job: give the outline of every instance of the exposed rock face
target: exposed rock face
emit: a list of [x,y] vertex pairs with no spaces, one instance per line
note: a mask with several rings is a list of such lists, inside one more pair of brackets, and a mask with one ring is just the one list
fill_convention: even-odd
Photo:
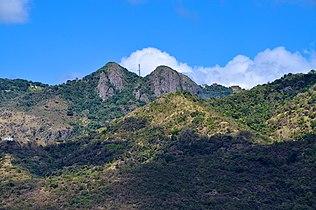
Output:
[[107,70],[109,80],[110,82],[115,88],[116,89],[120,91],[124,88],[126,82],[125,82],[123,78],[122,67],[115,63],[109,63],[106,67],[106,72]]
[[180,91],[187,90],[191,92],[191,93],[198,94],[201,92],[201,88],[199,86],[186,76],[177,72],[169,67],[165,66],[160,66],[156,68],[156,70],[149,75],[148,76],[149,81],[155,96],[156,97],[160,97],[160,96],[170,92],[174,92],[178,90]]
[[[108,63],[99,73],[99,84],[98,82],[97,90],[99,97],[105,100],[112,96],[117,92],[119,92],[128,87],[133,89],[133,93],[136,99],[143,101],[147,103],[155,98],[159,97],[165,94],[179,90],[180,91],[186,90],[194,94],[199,95],[202,91],[200,86],[195,83],[188,77],[166,66],[160,66],[155,69],[151,74],[144,78],[140,78],[137,83],[133,84],[127,79],[126,72],[127,70],[115,63]],[[144,91],[144,87],[149,87],[150,91]]]
[[122,71],[122,67],[115,63],[110,63],[105,66],[104,72],[103,70],[99,75],[99,82],[97,87],[97,91],[101,99],[105,100],[110,97],[114,95],[115,90],[121,91],[124,87],[126,83],[126,81],[124,81],[124,79]]
[[109,79],[107,77],[104,72],[101,72],[99,76],[100,77],[99,82],[97,87],[97,91],[99,95],[100,98],[104,100],[113,95],[114,93],[114,91],[112,87],[110,87],[108,83],[109,83]]
[[142,93],[140,89],[135,89],[133,92],[134,95],[137,100],[143,101],[147,103],[151,102],[150,101],[150,100],[147,94],[146,93]]

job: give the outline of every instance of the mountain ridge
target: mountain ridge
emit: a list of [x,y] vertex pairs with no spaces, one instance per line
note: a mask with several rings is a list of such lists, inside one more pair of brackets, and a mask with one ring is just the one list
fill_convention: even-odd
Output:
[[[178,90],[186,90],[199,95],[203,89],[186,76],[166,66],[159,66],[149,75],[143,78],[114,62],[110,62],[96,71],[80,79],[70,80],[63,84],[59,85],[50,86],[38,83],[23,81],[21,91],[13,93],[2,102],[2,107],[11,109],[11,112],[24,113],[30,118],[39,119],[45,119],[44,127],[36,125],[31,126],[26,125],[24,129],[28,130],[35,135],[15,135],[18,131],[14,125],[13,119],[2,119],[8,122],[1,126],[5,128],[5,133],[0,138],[4,138],[4,135],[11,136],[15,136],[16,140],[36,140],[35,136],[40,136],[39,141],[45,144],[56,141],[61,141],[65,140],[71,136],[88,135],[89,131],[100,128],[115,118],[121,117],[133,110],[146,104],[164,94]],[[2,95],[5,95],[8,88],[3,85]],[[55,122],[60,122],[64,126],[52,126]],[[216,92],[216,87],[213,88],[216,94],[221,95],[222,89]],[[225,94],[230,94],[230,90],[222,93]],[[46,115],[50,115],[51,119],[46,119]],[[212,96],[212,94],[207,93],[206,95]],[[33,110],[38,110],[35,114]],[[61,119],[65,119],[63,123]]]

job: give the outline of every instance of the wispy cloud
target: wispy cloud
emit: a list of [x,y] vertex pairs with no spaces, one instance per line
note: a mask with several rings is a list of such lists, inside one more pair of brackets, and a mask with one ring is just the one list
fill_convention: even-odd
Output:
[[128,57],[122,58],[120,64],[130,70],[137,73],[138,69],[138,64],[141,64],[142,76],[146,75],[153,71],[158,65],[166,65],[178,71],[186,74],[199,84],[210,84],[214,82],[220,83],[227,86],[238,84],[245,88],[250,88],[258,84],[263,84],[281,77],[285,74],[290,73],[307,72],[312,69],[316,69],[316,57],[314,51],[309,53],[309,58],[306,58],[298,52],[291,52],[282,47],[278,47],[273,49],[267,49],[259,53],[252,59],[244,55],[238,55],[228,62],[223,66],[217,65],[210,67],[197,66],[193,67],[190,66],[186,63],[180,62],[174,57],[167,53],[155,48],[145,48],[134,52]]
[[29,0],[0,0],[0,23],[22,23],[27,21],[28,17],[28,8]]
[[198,19],[198,14],[195,12],[191,10],[190,10],[182,5],[178,5],[176,8],[176,11],[178,15],[182,17],[187,18],[194,21]]
[[198,20],[198,13],[185,5],[185,1],[183,0],[176,0],[176,12],[178,16],[189,19],[190,20],[194,21]]

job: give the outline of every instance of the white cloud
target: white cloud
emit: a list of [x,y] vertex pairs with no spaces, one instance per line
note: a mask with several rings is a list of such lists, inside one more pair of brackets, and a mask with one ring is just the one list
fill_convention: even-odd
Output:
[[181,72],[187,72],[187,73],[192,71],[192,68],[187,65],[186,63],[182,63],[178,62],[175,58],[167,53],[155,48],[143,48],[145,49],[135,51],[128,57],[123,57],[121,60],[120,64],[126,68],[133,72],[138,73],[138,64],[141,64],[141,76],[145,76],[151,73],[157,66],[162,65],[166,65]]
[[283,47],[278,47],[273,49],[267,49],[262,52],[260,52],[252,59],[244,55],[238,55],[235,57],[224,66],[216,65],[212,67],[203,67],[201,66],[191,67],[185,63],[182,63],[176,60],[176,58],[155,48],[145,48],[134,52],[128,57],[122,58],[120,64],[130,70],[137,73],[138,64],[141,64],[142,76],[146,75],[153,71],[158,65],[166,65],[178,71],[186,74],[199,84],[209,84],[216,82],[228,86],[237,84],[245,88],[250,88],[258,84],[263,84],[279,78],[288,73],[292,73],[307,72],[312,69],[316,69],[316,57],[314,51],[309,55],[309,59],[305,58],[298,52],[295,53],[288,51]]
[[28,10],[27,5],[28,7],[29,0],[0,0],[0,22],[5,23],[22,23],[26,21],[28,17]]
[[[307,72],[316,66],[315,59],[311,57],[310,61],[297,52],[293,53],[288,51],[283,47],[278,47],[273,49],[267,49],[264,51],[257,54],[253,60],[246,56],[242,55],[237,56],[230,61],[223,67],[218,66],[212,67],[205,67],[207,68],[199,67],[194,73],[193,77],[199,82],[204,82],[209,83],[209,81],[218,82],[227,85],[239,84],[243,87],[248,88],[255,86],[255,85],[270,82],[283,76],[284,74],[291,73]],[[200,72],[206,73],[204,78],[200,77]],[[217,75],[214,78],[213,74]]]

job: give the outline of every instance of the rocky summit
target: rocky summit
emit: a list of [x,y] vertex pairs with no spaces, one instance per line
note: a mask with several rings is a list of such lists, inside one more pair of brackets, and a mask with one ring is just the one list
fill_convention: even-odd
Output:
[[177,91],[182,91],[186,90],[192,93],[193,94],[199,95],[202,91],[201,87],[194,82],[188,77],[166,66],[158,66],[152,73],[144,79],[149,81],[149,85],[153,91],[155,97],[159,97],[164,94]]

